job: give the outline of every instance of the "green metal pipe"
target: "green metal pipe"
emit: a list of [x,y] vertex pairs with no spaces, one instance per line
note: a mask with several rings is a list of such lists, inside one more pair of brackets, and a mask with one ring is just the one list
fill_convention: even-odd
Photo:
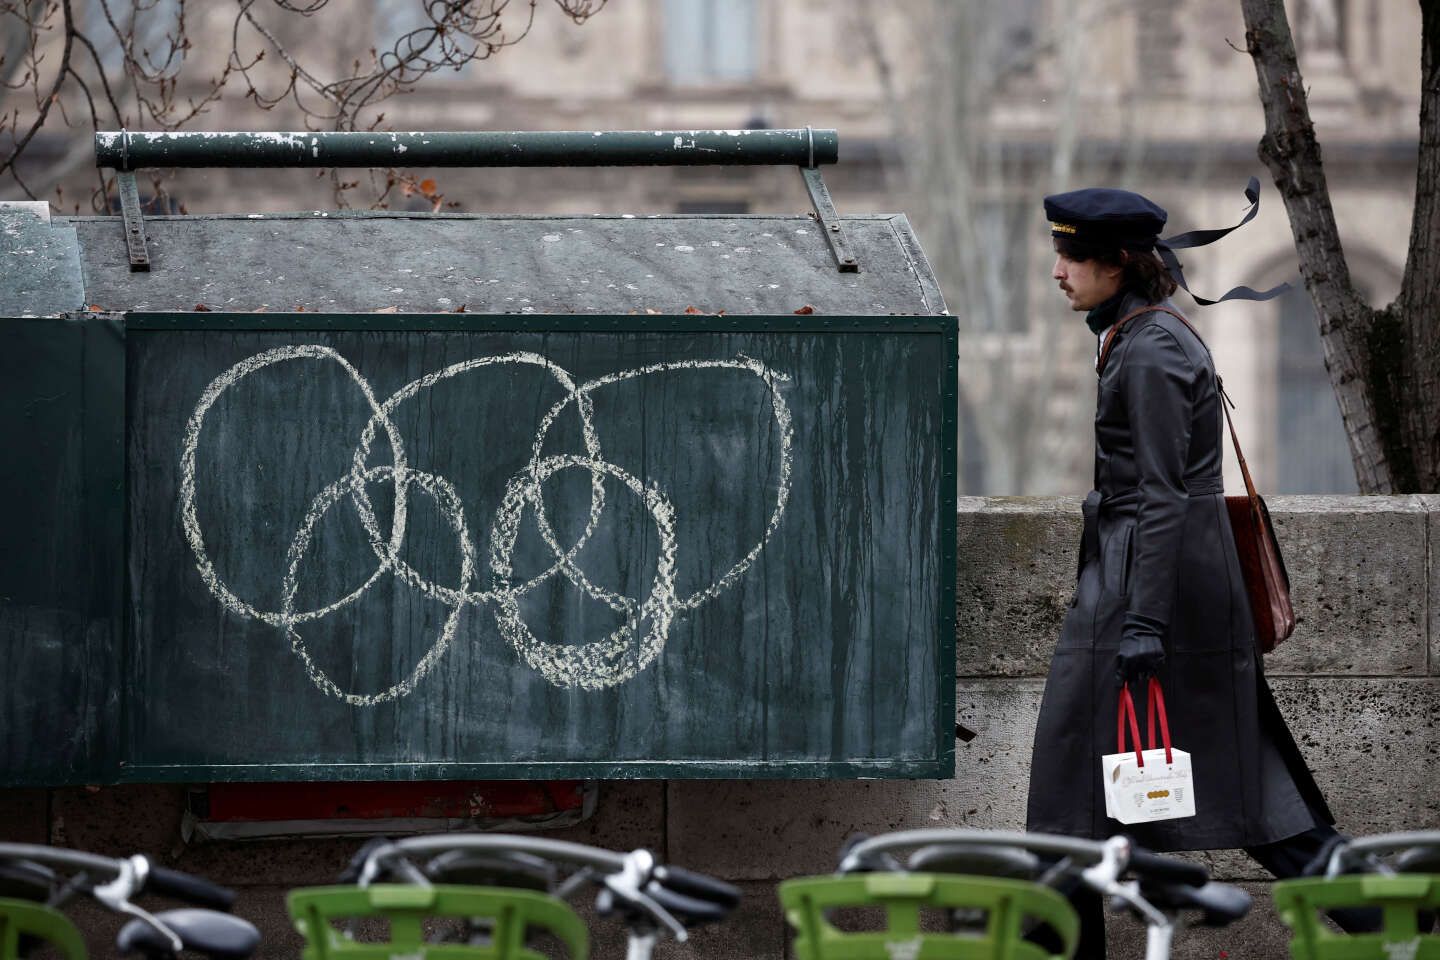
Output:
[[447,132],[432,133],[326,132],[202,132],[164,133],[96,132],[95,137],[96,167],[120,170],[191,167],[448,167],[772,165],[818,166],[838,160],[838,132],[833,129],[794,129],[582,132]]

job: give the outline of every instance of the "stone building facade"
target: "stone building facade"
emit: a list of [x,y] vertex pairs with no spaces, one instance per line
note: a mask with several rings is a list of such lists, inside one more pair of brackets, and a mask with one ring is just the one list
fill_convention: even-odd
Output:
[[[1092,343],[1078,318],[1068,316],[1047,275],[1052,260],[1038,198],[1049,191],[1102,183],[1139,189],[1170,209],[1173,230],[1229,225],[1239,219],[1244,181],[1257,174],[1264,185],[1261,216],[1243,231],[1186,257],[1188,276],[1202,294],[1293,277],[1297,263],[1287,218],[1255,149],[1264,124],[1236,0],[990,0],[960,4],[947,0],[614,0],[582,26],[543,1],[525,40],[461,72],[443,71],[383,106],[382,127],[397,129],[626,129],[818,126],[841,130],[841,163],[826,173],[841,212],[905,212],[911,216],[964,329],[962,493],[1055,494],[1083,491],[1089,482]],[[1403,267],[1413,193],[1418,114],[1420,12],[1415,4],[1372,0],[1290,0],[1290,10],[1340,226],[1355,279],[1375,304],[1394,297]],[[1302,291],[1270,304],[1230,303],[1193,311],[1238,405],[1236,421],[1259,482],[1269,492],[1348,492],[1355,482],[1307,298]],[[806,211],[809,205],[797,175],[774,167],[451,171],[429,174],[456,209],[489,213],[632,212],[757,213]],[[188,171],[175,177],[169,188],[192,213],[333,207],[329,182],[299,171]],[[417,0],[366,0],[345,7],[338,37],[323,27],[292,36],[321,74],[414,28]],[[212,130],[299,127],[304,118],[284,105],[263,114],[229,93],[198,121]],[[218,5],[190,12],[196,34],[225,44],[234,11]],[[363,176],[350,201],[362,205],[379,189]],[[70,196],[84,195],[94,175],[80,169]],[[64,146],[38,142],[36,156],[61,156]],[[430,208],[415,196],[393,205]],[[55,127],[51,141],[77,134]]]

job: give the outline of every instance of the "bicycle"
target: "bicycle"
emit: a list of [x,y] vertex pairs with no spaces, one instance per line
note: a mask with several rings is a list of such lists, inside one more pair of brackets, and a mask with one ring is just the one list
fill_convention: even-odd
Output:
[[[259,946],[260,934],[251,923],[226,913],[234,903],[234,893],[205,879],[158,866],[142,855],[116,859],[78,851],[39,845],[0,843],[0,960],[16,960],[47,943],[69,960],[85,960],[87,952],[81,933],[60,908],[83,894],[111,911],[131,918],[116,937],[116,949],[123,955],[137,953],[150,960],[173,960],[183,951],[193,951],[218,960],[244,960]],[[196,906],[153,914],[131,901],[142,893],[156,893]]]
[[[1182,914],[1198,913],[1201,925],[1224,926],[1246,915],[1252,903],[1248,893],[1237,887],[1211,882],[1205,866],[1148,852],[1121,835],[1101,842],[1049,835],[950,829],[902,831],[858,841],[843,852],[836,876],[790,879],[779,887],[788,922],[797,929],[796,953],[800,960],[914,960],[985,960],[996,957],[1030,960],[1071,957],[1078,943],[1079,921],[1069,896],[1086,887],[1138,916],[1147,926],[1146,960],[1167,960]],[[843,934],[825,916],[845,906],[877,906],[886,910],[885,929]],[[938,907],[946,915],[945,931],[923,930],[921,910]],[[896,853],[912,850],[904,862]]]
[[[1338,838],[1323,851],[1308,871],[1317,875],[1276,882],[1272,895],[1281,919],[1292,929],[1291,954],[1297,960],[1433,960],[1440,957],[1440,931],[1435,930],[1435,917],[1440,908],[1440,831],[1396,833],[1356,839]],[[1321,911],[1378,909],[1381,920],[1379,932],[1339,934],[1320,921]]]
[[[537,960],[541,956],[527,946],[538,934],[548,934],[564,944],[571,960],[588,960],[589,930],[568,902],[584,890],[595,889],[598,914],[617,917],[627,930],[627,960],[649,960],[663,932],[684,943],[690,927],[723,919],[740,903],[740,890],[717,879],[658,862],[650,852],[640,849],[625,853],[545,838],[497,834],[451,834],[373,841],[362,848],[341,878],[345,885],[295,890],[289,895],[287,908],[306,941],[305,960],[378,960],[423,953],[430,960]],[[361,919],[381,916],[390,923],[387,942],[362,944],[355,936]],[[443,917],[455,921],[425,934],[424,920]],[[349,921],[341,930],[335,925],[341,918]]]

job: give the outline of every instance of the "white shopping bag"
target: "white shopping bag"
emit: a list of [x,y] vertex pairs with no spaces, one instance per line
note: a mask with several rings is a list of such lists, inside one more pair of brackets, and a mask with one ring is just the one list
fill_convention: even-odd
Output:
[[[1101,763],[1107,815],[1125,824],[1152,822],[1194,816],[1196,812],[1193,777],[1190,756],[1187,752],[1172,748],[1163,697],[1158,681],[1153,676],[1150,680],[1148,719],[1150,748],[1142,751],[1135,709],[1128,687],[1122,687],[1118,715],[1118,753],[1102,756]],[[1125,734],[1127,719],[1135,748],[1126,752]],[[1157,711],[1163,747],[1157,748],[1155,742]]]

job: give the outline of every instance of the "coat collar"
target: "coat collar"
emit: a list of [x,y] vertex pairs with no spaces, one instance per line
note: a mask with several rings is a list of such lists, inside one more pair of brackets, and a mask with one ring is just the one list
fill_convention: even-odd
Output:
[[[1112,330],[1114,324],[1138,310],[1153,306],[1170,306],[1168,299],[1157,304],[1132,291],[1122,290],[1121,292],[1092,310],[1087,316],[1087,325],[1097,334],[1097,342],[1095,362],[1096,371],[1100,373],[1100,360],[1105,351],[1105,346],[1109,338],[1123,336],[1124,331]],[[1133,323],[1125,326],[1133,327]]]

